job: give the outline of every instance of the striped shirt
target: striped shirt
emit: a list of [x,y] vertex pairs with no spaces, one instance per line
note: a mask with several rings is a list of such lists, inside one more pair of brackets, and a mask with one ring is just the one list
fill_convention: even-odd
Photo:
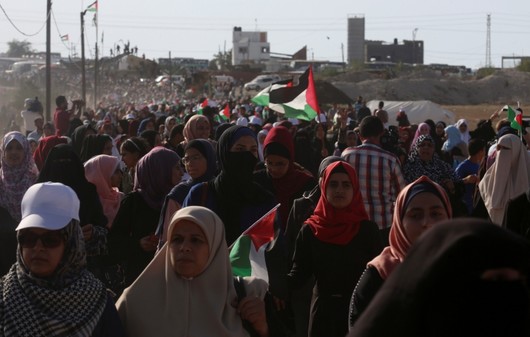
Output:
[[352,165],[357,172],[361,192],[366,210],[371,220],[377,223],[380,229],[390,228],[392,222],[393,208],[398,194],[406,184],[402,171],[399,160],[395,155],[374,144],[366,143],[356,147],[349,147],[342,152],[342,157]]

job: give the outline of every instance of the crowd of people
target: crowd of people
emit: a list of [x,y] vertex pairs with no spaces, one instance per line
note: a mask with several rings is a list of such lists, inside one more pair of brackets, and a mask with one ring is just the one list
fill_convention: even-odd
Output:
[[[0,189],[0,289],[0,336],[327,336],[453,336],[459,327],[469,336],[528,336],[530,332],[530,211],[530,134],[502,118],[493,125],[498,112],[472,130],[463,118],[452,125],[430,120],[412,126],[403,109],[394,117],[384,110],[384,102],[371,112],[362,97],[348,106],[331,105],[310,121],[289,118],[247,100],[218,102],[211,100],[149,104],[102,103],[95,112],[85,111],[85,102],[58,96],[53,120],[46,123],[32,99],[25,102],[25,129],[6,132],[1,143]],[[274,225],[274,239],[265,252],[268,281],[257,277],[234,277],[229,257],[231,246],[248,229],[278,204]]]

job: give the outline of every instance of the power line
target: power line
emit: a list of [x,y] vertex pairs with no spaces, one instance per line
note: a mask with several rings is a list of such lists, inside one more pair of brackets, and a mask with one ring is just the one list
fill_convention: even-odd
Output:
[[41,27],[36,33],[32,34],[28,34],[19,29],[11,19],[1,4],[0,3],[0,8],[12,26],[21,34],[28,37],[32,37],[37,35],[43,30],[50,15],[50,13],[47,13],[47,15],[46,19]]
[[66,44],[64,42],[62,38],[63,36],[60,31],[56,20],[55,15],[52,9],[52,17],[58,34],[61,42],[70,52],[70,47]]

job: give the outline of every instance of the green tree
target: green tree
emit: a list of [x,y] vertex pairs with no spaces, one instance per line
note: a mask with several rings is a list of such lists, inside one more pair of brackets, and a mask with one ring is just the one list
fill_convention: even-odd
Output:
[[214,70],[229,71],[234,69],[232,63],[232,52],[231,50],[226,52],[221,52],[221,51],[215,55],[214,54],[214,59],[211,60],[209,64],[209,68],[210,70]]
[[13,41],[7,42],[8,46],[7,55],[9,57],[20,57],[24,55],[30,54],[34,51],[31,46],[31,43],[25,40],[24,41],[20,41],[15,39],[11,40]]

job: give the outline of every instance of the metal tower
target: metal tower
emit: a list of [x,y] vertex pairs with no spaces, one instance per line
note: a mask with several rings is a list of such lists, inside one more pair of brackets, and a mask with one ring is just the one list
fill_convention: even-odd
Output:
[[486,48],[486,56],[485,65],[486,67],[490,67],[492,66],[491,55],[491,14],[487,14],[487,29]]

